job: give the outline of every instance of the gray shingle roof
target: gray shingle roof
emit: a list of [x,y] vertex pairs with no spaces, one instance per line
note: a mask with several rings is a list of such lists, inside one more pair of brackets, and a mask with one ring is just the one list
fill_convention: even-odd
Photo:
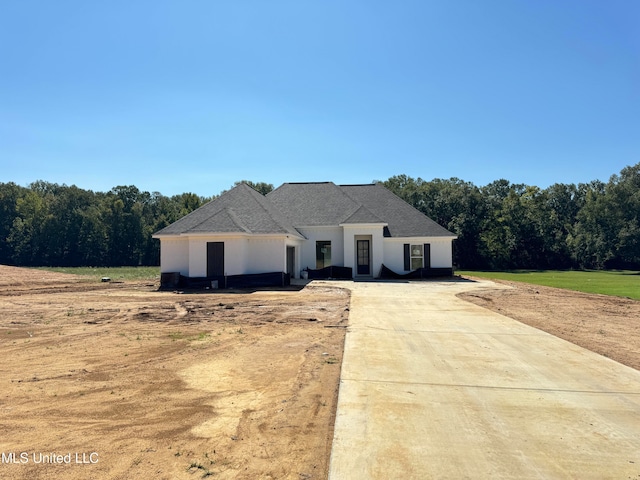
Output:
[[387,223],[388,227],[385,231],[385,236],[392,237],[408,237],[421,236],[444,237],[454,237],[455,235],[400,198],[380,184],[369,184],[365,185],[344,185],[340,187],[342,191],[355,201],[364,205]]
[[305,238],[294,227],[317,226],[335,226],[347,224],[385,223],[384,233],[385,237],[419,237],[424,236],[455,237],[453,234],[404,201],[380,184],[338,186],[331,182],[318,183],[286,183],[264,196],[245,184],[241,184],[160,231],[155,235],[173,235],[197,233],[287,234]]
[[320,183],[286,183],[269,193],[266,197],[296,226],[319,226],[338,225],[355,213],[362,206],[346,195],[338,186],[331,182],[324,182]]
[[307,226],[327,226],[351,223],[386,223],[385,236],[392,237],[433,236],[451,237],[456,236],[433,221],[380,184],[350,185],[336,185],[331,182],[323,183],[286,183],[268,194],[267,198],[275,204],[290,220],[292,224],[298,227]]
[[246,184],[240,184],[156,233],[156,235],[174,235],[194,233],[238,233],[261,234],[288,234],[302,237],[283,214],[267,199]]

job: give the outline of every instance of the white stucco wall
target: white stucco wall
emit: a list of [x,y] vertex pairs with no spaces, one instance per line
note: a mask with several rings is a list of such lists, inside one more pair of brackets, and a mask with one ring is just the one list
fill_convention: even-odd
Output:
[[286,271],[286,246],[296,246],[295,265],[296,273],[299,278],[299,267],[301,260],[302,240],[284,237],[253,237],[237,235],[233,236],[199,236],[168,238],[161,238],[161,272],[179,272],[183,275],[191,277],[207,277],[207,242],[224,242],[224,255],[225,275],[235,275]]
[[449,238],[435,237],[412,237],[408,238],[384,238],[384,265],[397,273],[405,273],[404,268],[404,244],[423,244],[427,243],[431,245],[431,268],[452,268],[452,240]]
[[452,268],[452,240],[439,240],[433,241],[423,243],[431,243],[431,268]]
[[189,238],[189,277],[207,277],[207,242],[224,242],[224,259],[225,275],[234,275],[246,273],[247,255],[247,238],[236,236],[198,236]]
[[316,241],[332,241],[332,265],[351,267],[356,275],[355,239],[359,236],[371,236],[371,271],[374,276],[379,275],[382,263],[397,273],[404,273],[404,243],[419,244],[429,243],[431,247],[431,268],[452,268],[452,242],[451,238],[432,237],[384,238],[382,227],[378,226],[347,225],[343,227],[311,227],[299,229],[309,240],[301,240],[288,237],[209,236],[161,238],[161,272],[179,272],[183,275],[193,277],[205,277],[207,273],[206,243],[221,241],[225,243],[225,275],[231,275],[286,271],[286,246],[296,246],[294,271],[296,276],[306,267],[316,269]]
[[189,238],[189,277],[202,277],[206,276],[206,239],[200,238]]
[[300,251],[300,262],[298,270],[307,268],[312,269],[316,269],[316,241],[330,241],[332,253],[332,265],[337,266],[344,266],[343,247],[343,232],[341,227],[299,227],[298,230],[308,239],[301,244]]
[[189,272],[189,241],[185,238],[162,238],[160,245],[160,253],[161,273],[178,272],[183,275],[188,276]]
[[371,236],[370,252],[371,258],[371,275],[378,276],[384,259],[383,234],[383,225],[343,225],[343,231],[344,253],[344,266],[352,268],[355,277],[357,273],[356,262],[356,237],[365,236]]
[[286,271],[286,244],[284,238],[266,238],[257,237],[248,239],[247,264],[244,273],[249,274],[275,272],[282,272]]

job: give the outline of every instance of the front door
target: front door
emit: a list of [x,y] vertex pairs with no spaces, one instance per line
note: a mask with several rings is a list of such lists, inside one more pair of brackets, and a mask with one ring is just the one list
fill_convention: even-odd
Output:
[[369,240],[357,240],[357,275],[370,275],[370,244]]
[[224,242],[207,242],[207,277],[224,276]]

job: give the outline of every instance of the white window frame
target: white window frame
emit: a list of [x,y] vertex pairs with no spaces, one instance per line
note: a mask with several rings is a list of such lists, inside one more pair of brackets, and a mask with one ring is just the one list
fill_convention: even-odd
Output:
[[410,244],[410,263],[411,271],[413,271],[424,267],[424,244]]

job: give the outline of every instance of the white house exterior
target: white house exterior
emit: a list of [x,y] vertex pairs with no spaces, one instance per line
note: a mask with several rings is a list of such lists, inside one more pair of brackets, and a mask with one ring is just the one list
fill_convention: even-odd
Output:
[[452,272],[452,242],[456,237],[379,184],[338,186],[330,182],[318,183],[286,183],[264,197],[246,184],[239,185],[155,234],[161,243],[161,273],[178,273],[184,278],[214,279],[281,272],[295,279],[305,270],[330,276],[336,266],[342,274],[354,278],[378,277],[386,271],[401,275],[419,271],[426,275]]
[[286,272],[286,260],[285,255],[287,245],[300,249],[300,242],[285,237],[259,238],[251,238],[247,236],[233,235],[203,235],[194,237],[172,238],[155,237],[161,239],[161,272],[177,272],[186,277],[205,277],[210,276],[207,271],[207,243],[214,242],[224,242],[224,267],[223,275],[227,276],[271,272]]

